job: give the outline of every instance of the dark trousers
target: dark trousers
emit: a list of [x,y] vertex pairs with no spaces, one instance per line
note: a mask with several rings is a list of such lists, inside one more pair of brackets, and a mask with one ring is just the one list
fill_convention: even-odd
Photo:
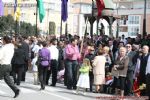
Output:
[[133,93],[133,73],[134,75],[133,71],[129,71],[127,72],[126,83],[126,90],[125,90],[127,95],[129,95]]
[[51,67],[52,79],[52,85],[55,86],[57,81],[57,77],[58,67],[58,61],[56,60],[51,60]]
[[150,100],[150,78],[150,74],[147,74],[146,77],[146,91],[147,95],[149,98],[148,100]]
[[0,65],[0,79],[4,78],[4,80],[9,87],[15,92],[18,90],[19,90],[14,84],[13,80],[10,78],[11,66],[9,65]]
[[[22,79],[22,74],[24,71],[24,64],[14,64],[13,67],[13,72],[12,70],[13,74],[14,82],[18,84],[16,85],[20,85],[20,83]],[[16,76],[17,74],[17,78]]]
[[45,89],[46,79],[47,72],[48,66],[46,67],[44,67],[40,65],[38,67],[39,80],[41,84],[41,88],[44,89]]
[[90,84],[90,91],[92,92],[93,89],[92,88],[94,80],[94,76],[92,71],[89,72]]
[[64,85],[67,86],[67,69],[66,60],[64,60],[65,69],[64,76]]
[[25,81],[26,73],[28,69],[28,64],[27,62],[24,66],[24,69],[22,75],[22,81]]
[[[146,84],[146,77],[145,73],[141,73],[143,74],[140,74],[139,79],[139,85],[141,86],[143,83]],[[146,90],[144,89],[145,90],[141,90],[140,93],[141,96],[146,96]]]
[[49,85],[49,80],[51,73],[51,69],[49,70],[47,70],[46,81],[46,85]]
[[72,60],[68,60],[66,61],[67,75],[67,87],[68,89],[72,89],[72,86],[75,90],[76,89],[77,79],[77,64],[78,64],[76,60],[70,61]]

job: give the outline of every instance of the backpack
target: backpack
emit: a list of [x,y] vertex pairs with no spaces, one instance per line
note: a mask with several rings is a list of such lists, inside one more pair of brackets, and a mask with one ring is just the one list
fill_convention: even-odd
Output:
[[50,53],[48,51],[46,55],[43,51],[42,53],[42,49],[40,50],[39,51],[39,56],[37,61],[37,65],[43,66],[44,67],[48,67],[49,65],[49,61],[50,61],[49,57]]

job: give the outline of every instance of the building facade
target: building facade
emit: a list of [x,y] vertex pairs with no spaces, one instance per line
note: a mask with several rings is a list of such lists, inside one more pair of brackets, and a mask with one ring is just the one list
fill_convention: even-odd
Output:
[[[58,35],[60,34],[61,28],[60,30],[61,24],[61,0],[43,0],[45,11],[45,16],[42,23],[41,24],[38,17],[38,28],[44,32],[44,33],[48,33],[49,31],[49,22],[55,22],[56,28],[55,34]],[[21,12],[20,21],[22,21],[30,23],[33,25],[37,24],[36,23],[36,0],[22,0],[21,5]],[[69,0],[68,5],[68,17],[67,21],[68,27],[68,32],[69,34],[73,34],[73,19],[74,15],[73,10],[73,6],[71,2]],[[4,15],[8,15],[9,14],[13,16],[14,16],[14,0],[7,0],[9,1],[3,0],[5,6],[4,9]],[[67,22],[63,22],[62,25],[62,33],[65,34],[65,23]]]
[[[121,17],[120,21],[119,22],[119,35],[121,36],[123,33],[127,38],[128,36],[132,37],[136,37],[137,34],[142,34],[143,32],[143,25],[144,9],[144,0],[113,0],[115,4],[116,4],[118,9],[116,9],[115,13],[117,14],[115,15],[120,15]],[[146,31],[149,35],[150,33],[150,27],[149,29],[150,23],[150,0],[147,0],[146,7],[147,5],[146,10]],[[114,34],[115,32],[117,30],[114,30]],[[115,23],[114,27],[116,25]]]

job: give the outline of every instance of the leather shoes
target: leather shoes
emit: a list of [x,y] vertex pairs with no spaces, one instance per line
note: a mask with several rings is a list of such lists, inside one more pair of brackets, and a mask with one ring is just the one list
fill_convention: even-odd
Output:
[[19,95],[20,90],[18,90],[20,89],[16,90],[14,98],[18,97]]
[[56,86],[52,84],[50,86],[54,87]]

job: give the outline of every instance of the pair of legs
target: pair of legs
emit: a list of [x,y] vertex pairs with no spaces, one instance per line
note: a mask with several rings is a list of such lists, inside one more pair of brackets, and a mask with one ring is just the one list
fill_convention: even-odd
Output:
[[10,77],[11,66],[9,65],[0,65],[0,80],[2,76],[2,78],[4,78],[5,83],[12,89],[15,94],[14,98],[16,98],[19,94],[19,89],[15,86],[13,81]]
[[33,73],[34,81],[34,85],[38,85],[39,80],[38,77],[38,72],[34,71]]
[[[118,87],[117,85],[115,90],[116,94],[116,95],[120,95],[122,98],[124,96],[124,92],[125,82],[126,77],[119,76],[118,80],[117,78],[117,83]],[[119,92],[120,92],[120,93],[119,94]]]
[[45,88],[46,81],[46,77],[48,66],[46,67],[44,67],[40,65],[39,67],[38,65],[38,70],[39,74],[38,72],[39,76],[39,80],[41,84],[41,90],[44,90]]
[[78,64],[76,60],[72,61],[71,60],[67,60],[66,62],[66,66],[67,70],[66,68],[67,73],[66,71],[67,75],[67,89],[72,89],[73,86],[73,89],[76,89],[77,79],[77,64]]
[[[14,69],[13,67],[13,73],[14,83],[17,83],[15,84],[20,85],[22,78],[22,77],[24,70],[24,64],[15,64],[13,65]],[[17,77],[16,78],[16,76],[17,76]]]
[[51,63],[50,68],[51,66],[50,70],[47,71],[46,80],[46,85],[49,85],[49,79],[52,73],[52,82],[51,86],[56,86],[57,79],[58,65],[57,63],[59,62],[56,60],[51,60]]
[[95,87],[96,91],[94,92],[99,93],[100,92],[101,86],[102,85],[95,85]]
[[[81,87],[77,87],[76,91],[77,95]],[[82,88],[83,92],[83,96],[84,94],[85,96],[86,88]]]

